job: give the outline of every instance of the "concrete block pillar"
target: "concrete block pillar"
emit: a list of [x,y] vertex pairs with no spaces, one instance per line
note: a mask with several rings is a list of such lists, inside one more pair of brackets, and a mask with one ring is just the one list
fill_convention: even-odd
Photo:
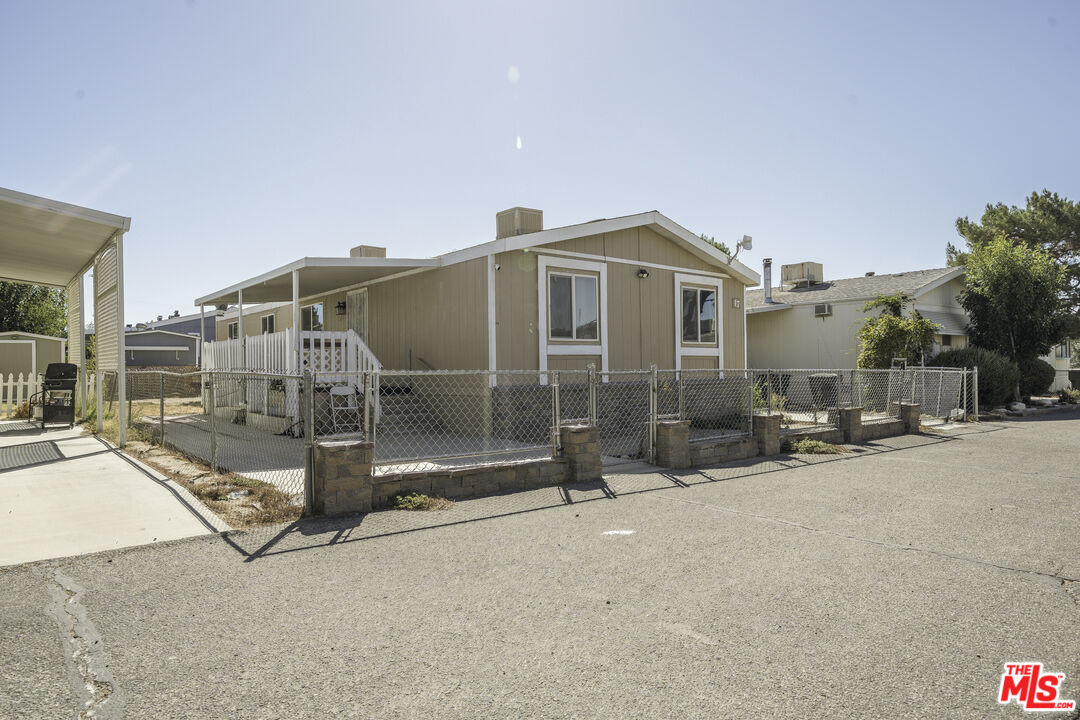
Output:
[[764,456],[778,455],[780,451],[780,430],[782,414],[778,413],[770,414],[755,414],[753,418],[752,433],[758,443],[759,455]]
[[374,454],[374,443],[350,440],[338,441],[316,442],[313,447],[312,513],[316,515],[336,515],[360,512],[369,512],[372,508],[372,473]]
[[602,478],[602,469],[599,442],[599,428],[591,425],[568,425],[560,427],[560,455],[568,460],[568,481],[575,482],[598,480]]
[[900,403],[900,418],[904,424],[906,433],[918,433],[920,430],[921,406],[917,403]]
[[675,469],[690,467],[689,428],[690,421],[662,421],[657,423],[656,450],[656,462],[658,466]]
[[838,427],[843,435],[843,442],[847,444],[860,444],[863,439],[863,432],[861,416],[862,411],[862,407],[852,407],[838,409]]

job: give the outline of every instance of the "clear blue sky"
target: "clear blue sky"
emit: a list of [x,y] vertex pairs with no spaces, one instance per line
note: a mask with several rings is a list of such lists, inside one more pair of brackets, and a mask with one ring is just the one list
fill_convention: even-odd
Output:
[[1080,5],[1070,2],[1011,2],[455,3],[209,1],[43,1],[0,4],[0,185],[133,217],[126,247],[127,317],[131,323],[176,310],[192,312],[195,297],[305,256],[345,255],[356,244],[386,245],[394,256],[427,256],[493,239],[495,211],[518,204],[543,209],[547,227],[655,209],[690,229],[728,241],[750,233],[755,249],[739,257],[756,269],[765,255],[777,262],[821,261],[827,278],[941,266],[957,215],[979,216],[986,202],[1021,203],[1028,192],[1045,187],[1078,198]]

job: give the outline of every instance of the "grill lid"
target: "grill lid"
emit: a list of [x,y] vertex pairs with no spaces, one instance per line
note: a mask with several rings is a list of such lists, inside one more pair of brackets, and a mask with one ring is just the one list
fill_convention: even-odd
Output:
[[47,367],[45,374],[45,380],[75,380],[78,376],[78,365],[70,363],[50,363]]

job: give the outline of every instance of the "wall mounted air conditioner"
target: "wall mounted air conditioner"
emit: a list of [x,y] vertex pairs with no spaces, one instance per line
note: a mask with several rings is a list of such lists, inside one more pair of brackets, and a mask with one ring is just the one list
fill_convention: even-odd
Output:
[[832,315],[832,309],[831,304],[818,304],[814,306],[814,313],[815,317],[826,317]]

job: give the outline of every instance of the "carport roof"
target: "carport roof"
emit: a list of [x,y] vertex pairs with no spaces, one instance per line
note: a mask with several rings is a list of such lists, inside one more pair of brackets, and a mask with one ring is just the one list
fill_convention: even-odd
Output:
[[0,280],[4,280],[62,287],[91,264],[95,256],[116,232],[126,232],[130,226],[130,218],[120,216],[0,187]]

